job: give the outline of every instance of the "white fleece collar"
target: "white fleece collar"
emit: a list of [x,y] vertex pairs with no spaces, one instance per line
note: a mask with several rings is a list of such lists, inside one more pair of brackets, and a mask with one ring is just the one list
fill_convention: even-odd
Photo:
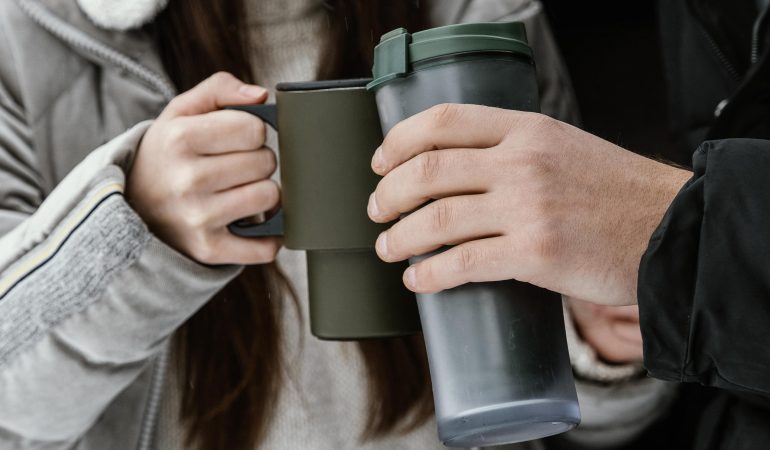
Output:
[[138,28],[152,21],[158,13],[166,7],[168,0],[77,0],[78,4],[85,14],[98,26],[102,28],[121,31]]

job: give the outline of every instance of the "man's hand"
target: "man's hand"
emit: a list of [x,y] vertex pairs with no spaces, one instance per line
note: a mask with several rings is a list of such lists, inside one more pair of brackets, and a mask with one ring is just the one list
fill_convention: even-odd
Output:
[[368,205],[369,216],[376,222],[387,222],[411,212],[378,238],[376,246],[379,257],[390,263],[450,245],[454,247],[410,267],[403,276],[406,286],[416,292],[433,292],[470,282],[518,279],[573,297],[611,305],[635,304],[637,275],[640,259],[656,226],[690,172],[644,158],[569,125],[541,115],[472,105],[441,105],[407,119],[392,129],[374,156],[371,167],[383,177]]

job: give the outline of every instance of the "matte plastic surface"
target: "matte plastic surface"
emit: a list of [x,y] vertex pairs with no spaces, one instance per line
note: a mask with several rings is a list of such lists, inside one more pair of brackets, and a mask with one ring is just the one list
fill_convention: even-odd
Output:
[[[344,340],[401,336],[420,332],[420,326],[414,294],[405,289],[400,278],[405,265],[389,265],[380,261],[373,249],[376,238],[385,227],[369,221],[366,210],[369,195],[375,188],[379,178],[370,169],[371,156],[383,139],[373,94],[364,89],[367,80],[334,80],[323,82],[280,84],[277,96],[277,119],[275,105],[256,105],[230,108],[246,111],[261,117],[279,128],[283,223],[286,247],[307,251],[311,332],[321,339]],[[240,222],[229,225],[230,231],[243,236],[271,235],[280,225],[280,214],[264,224],[255,226]]]
[[281,146],[280,162],[282,190],[282,202],[285,218],[285,246],[294,249],[319,250],[360,249],[371,248],[377,237],[385,228],[369,220],[366,210],[369,195],[374,191],[379,178],[371,171],[371,157],[383,139],[373,95],[364,88],[357,88],[302,91],[277,91],[279,138]]
[[[417,296],[432,378],[439,437],[446,445],[467,447],[499,445],[535,439],[567,431],[579,423],[580,415],[566,344],[560,295],[515,280],[492,283],[472,283],[435,294]],[[383,130],[387,132],[398,122],[435,105],[443,103],[465,103],[528,111],[538,111],[538,96],[533,63],[526,58],[491,53],[448,58],[418,67],[406,77],[394,79],[377,87],[376,96]]]
[[377,338],[410,335],[420,330],[420,323],[414,294],[407,290],[400,281],[407,264],[387,264],[381,261],[373,250],[352,251],[307,251],[309,282],[311,333],[323,340]]

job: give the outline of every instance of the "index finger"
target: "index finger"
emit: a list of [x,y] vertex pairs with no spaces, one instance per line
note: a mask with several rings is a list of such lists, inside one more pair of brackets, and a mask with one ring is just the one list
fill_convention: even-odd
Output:
[[495,146],[501,142],[510,129],[513,111],[477,105],[441,104],[408,118],[394,126],[375,153],[372,162],[372,169],[382,177],[397,166],[419,154],[427,151],[451,148],[486,148]]
[[188,91],[177,96],[170,102],[161,115],[174,117],[199,115],[219,110],[226,106],[251,104],[263,102],[267,97],[267,90],[259,86],[246,84],[231,74],[224,72],[217,72]]

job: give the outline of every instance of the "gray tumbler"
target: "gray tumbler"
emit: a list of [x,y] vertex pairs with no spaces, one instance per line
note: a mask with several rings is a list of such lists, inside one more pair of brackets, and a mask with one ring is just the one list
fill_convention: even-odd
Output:
[[[416,296],[428,353],[434,395],[439,438],[445,445],[468,447],[498,445],[535,439],[568,431],[580,422],[580,414],[567,350],[560,295],[516,280],[490,283],[471,283],[435,294]],[[367,87],[375,92],[383,132],[387,133],[396,123],[440,103],[476,104],[525,111],[539,111],[534,62],[522,23],[485,23],[446,26],[412,34],[400,28],[383,36],[375,51],[374,79]],[[411,259],[416,262],[429,255]]]

